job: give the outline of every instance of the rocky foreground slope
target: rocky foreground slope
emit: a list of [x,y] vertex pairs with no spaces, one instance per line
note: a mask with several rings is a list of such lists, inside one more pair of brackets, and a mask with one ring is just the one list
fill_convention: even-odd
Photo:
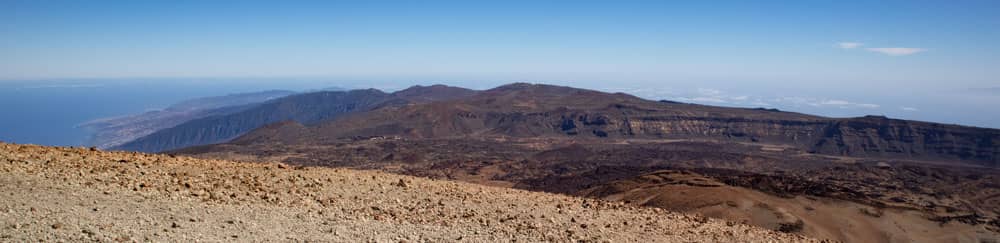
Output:
[[470,242],[522,240],[532,241],[679,242],[798,242],[815,241],[796,235],[779,233],[741,224],[596,200],[447,181],[441,181],[369,171],[291,166],[271,163],[244,163],[136,153],[106,152],[77,148],[48,147],[0,143],[0,228],[0,241],[68,240],[137,241],[223,241],[308,241],[448,242],[455,241]]

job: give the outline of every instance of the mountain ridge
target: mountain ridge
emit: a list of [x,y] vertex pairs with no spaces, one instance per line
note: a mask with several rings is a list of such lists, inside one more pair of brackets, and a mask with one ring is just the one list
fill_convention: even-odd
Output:
[[418,138],[468,136],[505,136],[522,137],[545,136],[568,136],[606,138],[684,139],[700,138],[730,141],[789,144],[812,153],[843,156],[878,157],[899,157],[960,160],[991,167],[1000,166],[1000,130],[894,119],[872,116],[852,118],[828,118],[797,113],[752,109],[718,107],[687,104],[673,104],[646,100],[625,94],[615,94],[558,86],[518,83],[487,90],[468,96],[447,100],[402,106],[385,107],[308,126],[297,138],[299,143],[317,142],[341,137],[362,136],[398,136]]
[[230,95],[192,99],[179,102],[161,110],[146,112],[139,114],[97,119],[86,122],[76,126],[93,131],[88,145],[104,149],[118,146],[167,128],[173,127],[182,123],[201,118],[238,112],[265,101],[290,95],[296,92],[281,90],[260,91],[262,92],[228,94]]

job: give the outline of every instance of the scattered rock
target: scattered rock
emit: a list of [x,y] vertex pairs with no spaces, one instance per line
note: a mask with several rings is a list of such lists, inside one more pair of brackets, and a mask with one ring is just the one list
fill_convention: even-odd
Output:
[[[78,228],[91,241],[168,241],[172,240],[223,241],[311,241],[315,240],[362,241],[369,235],[371,241],[381,242],[472,241],[564,242],[574,240],[597,242],[605,238],[623,241],[803,241],[801,236],[774,233],[761,229],[726,234],[701,231],[686,233],[691,223],[678,220],[677,224],[620,224],[613,223],[645,218],[668,218],[675,213],[627,207],[617,208],[605,206],[602,201],[576,199],[564,196],[446,181],[437,181],[376,172],[339,169],[333,174],[330,169],[276,170],[284,165],[227,162],[155,155],[96,151],[84,160],[79,154],[87,150],[65,151],[71,156],[53,156],[51,164],[5,163],[24,159],[12,158],[9,147],[1,147],[0,155],[0,180],[11,183],[0,184],[6,196],[1,199],[0,208],[23,210],[29,207],[45,213],[29,213],[7,210],[13,214],[24,214],[32,222],[52,222],[61,218],[75,219],[43,226],[46,234],[1,229],[5,241],[80,241],[80,234],[60,235],[54,230],[77,229],[68,224],[93,226]],[[86,211],[109,211],[98,215],[100,222],[70,214],[58,207],[83,206]],[[726,224],[710,221],[697,229],[718,229],[711,232],[727,232]],[[46,152],[31,152],[23,156],[32,161],[44,161],[29,156],[42,156]],[[36,151],[54,149],[37,146],[13,146]],[[306,232],[292,238],[274,232]],[[30,230],[32,225],[13,224],[10,228]],[[253,215],[253,220],[240,221],[235,215]],[[196,222],[221,222],[215,225],[201,225]],[[338,186],[321,186],[323,181],[334,184]],[[43,194],[51,199],[38,200]]]
[[801,220],[797,220],[793,222],[785,222],[779,223],[779,226],[778,231],[789,233],[797,232],[802,230],[804,226],[804,222]]

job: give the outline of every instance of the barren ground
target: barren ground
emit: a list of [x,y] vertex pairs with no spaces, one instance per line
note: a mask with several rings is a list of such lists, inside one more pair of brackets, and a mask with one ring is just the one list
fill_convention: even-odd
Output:
[[0,143],[0,241],[206,241],[347,241],[408,242],[559,241],[580,240],[602,242],[799,242],[815,241],[803,237],[720,220],[596,200],[456,182],[434,180],[369,171],[288,166],[283,164],[245,163],[134,153],[103,152],[77,148],[48,147]]

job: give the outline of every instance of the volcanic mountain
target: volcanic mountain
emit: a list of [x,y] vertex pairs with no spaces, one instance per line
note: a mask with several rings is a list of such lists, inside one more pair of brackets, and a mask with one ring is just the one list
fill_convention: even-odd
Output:
[[[949,160],[990,167],[1000,166],[1000,130],[968,127],[902,120],[873,116],[854,118],[829,118],[763,109],[746,109],[651,101],[620,93],[613,94],[566,87],[518,83],[487,90],[470,96],[433,102],[381,107],[368,112],[316,124],[293,135],[294,141],[280,141],[284,143],[316,143],[336,138],[356,136],[398,136],[410,138],[483,137],[510,137],[527,138],[550,137],[593,139],[703,139],[721,141],[787,145],[810,153],[843,156],[940,160]],[[258,138],[262,137],[252,134],[246,137]]]
[[276,161],[299,165],[373,169],[402,174],[566,194],[697,213],[815,237],[846,241],[887,242],[956,242],[1000,237],[1000,179],[997,167],[1000,138],[999,130],[876,117],[831,118],[767,109],[731,108],[646,100],[629,95],[556,86],[519,83],[431,99],[438,90],[422,88],[390,95],[411,94],[404,102],[387,103],[312,123],[285,121],[267,125],[222,144],[192,147],[167,152],[201,157],[263,162]]

